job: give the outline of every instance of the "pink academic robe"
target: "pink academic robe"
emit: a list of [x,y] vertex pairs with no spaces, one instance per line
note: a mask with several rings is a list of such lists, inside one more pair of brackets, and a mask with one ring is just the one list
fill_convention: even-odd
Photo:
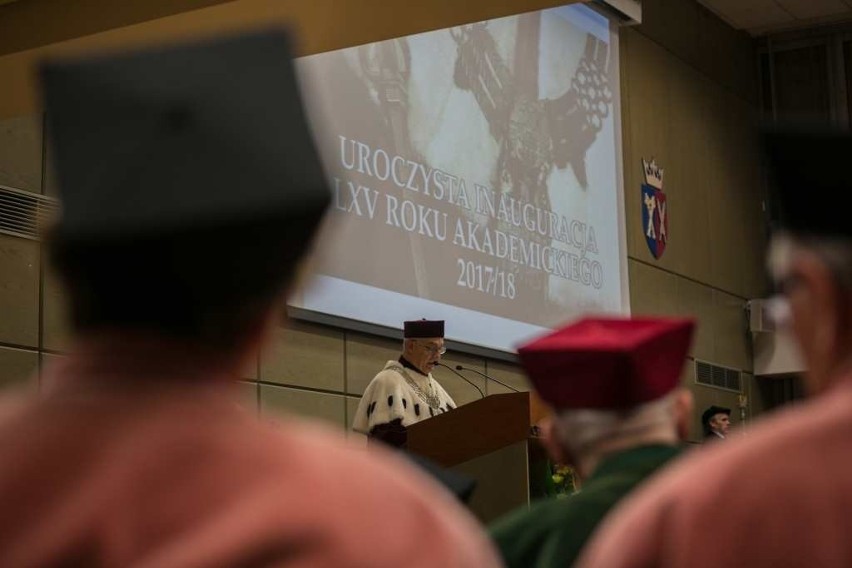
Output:
[[170,567],[198,566],[389,567],[497,566],[499,562],[485,534],[453,498],[400,459],[379,449],[368,451],[347,446],[339,434],[292,419],[272,428],[237,407],[233,384],[224,377],[200,376],[185,363],[150,356],[152,350],[123,347],[120,340],[91,345],[56,366],[45,380],[51,393],[39,400],[0,400],[0,567],[73,566]]
[[654,479],[610,515],[578,562],[583,567],[665,567],[714,568],[741,566],[750,568],[803,566],[827,568],[852,566],[852,540],[850,520],[852,513],[852,375],[818,397],[791,409],[786,409],[751,429],[746,438],[737,438],[696,451]]

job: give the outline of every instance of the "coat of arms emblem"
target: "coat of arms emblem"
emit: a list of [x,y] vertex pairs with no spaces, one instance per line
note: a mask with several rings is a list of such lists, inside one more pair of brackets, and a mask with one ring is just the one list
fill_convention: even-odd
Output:
[[665,250],[668,238],[668,225],[666,196],[663,192],[663,180],[664,170],[658,167],[654,158],[649,162],[642,158],[642,163],[645,181],[641,186],[642,200],[642,225],[648,247],[655,259],[659,259]]

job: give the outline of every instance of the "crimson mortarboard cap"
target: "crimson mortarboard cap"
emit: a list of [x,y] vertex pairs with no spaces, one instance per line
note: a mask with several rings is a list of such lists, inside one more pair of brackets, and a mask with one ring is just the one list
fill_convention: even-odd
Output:
[[303,112],[286,33],[279,31],[264,31],[214,40],[122,54],[49,62],[41,70],[54,165],[57,173],[63,210],[56,232],[61,241],[77,243],[123,242],[207,229],[239,227],[262,221],[279,222],[281,228],[298,219],[300,235],[293,235],[292,243],[306,243],[331,196]]
[[771,174],[774,206],[777,210],[779,227],[796,234],[845,238],[852,238],[852,224],[845,208],[836,206],[837,202],[852,190],[852,169],[848,164],[852,151],[852,134],[846,130],[784,127],[765,130],[764,141]]
[[712,418],[717,414],[724,414],[730,416],[732,409],[713,405],[708,408],[703,412],[701,420],[703,426],[707,426]]
[[422,319],[422,320],[404,321],[404,338],[425,338],[444,337],[444,320],[431,320]]
[[586,318],[551,333],[518,348],[519,357],[532,383],[542,399],[557,410],[577,408],[594,409],[626,409],[660,398],[678,385],[681,371],[689,348],[694,327],[693,320],[652,318]]

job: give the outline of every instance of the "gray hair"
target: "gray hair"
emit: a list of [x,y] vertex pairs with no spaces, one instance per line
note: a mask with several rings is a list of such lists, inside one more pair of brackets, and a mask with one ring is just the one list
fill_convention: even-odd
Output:
[[802,249],[818,257],[826,266],[834,277],[836,283],[845,295],[852,296],[852,242],[848,239],[807,235],[801,235],[782,232],[774,236],[771,243],[768,261],[770,272],[776,280],[781,279],[789,271],[789,264],[796,249]]
[[579,456],[594,450],[602,444],[616,441],[623,438],[634,438],[667,427],[674,428],[675,399],[678,394],[676,390],[668,395],[625,411],[618,411],[587,409],[578,409],[561,411],[554,418],[554,427],[556,436],[566,449]]

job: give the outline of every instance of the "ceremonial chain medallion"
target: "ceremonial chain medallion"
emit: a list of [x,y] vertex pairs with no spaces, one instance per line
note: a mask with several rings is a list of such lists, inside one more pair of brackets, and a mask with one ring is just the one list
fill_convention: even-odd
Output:
[[429,385],[430,393],[426,393],[409,374],[405,368],[400,365],[393,365],[393,369],[399,372],[403,377],[408,385],[414,390],[416,394],[432,408],[436,410],[440,409],[440,397],[435,391],[431,378],[429,378]]

